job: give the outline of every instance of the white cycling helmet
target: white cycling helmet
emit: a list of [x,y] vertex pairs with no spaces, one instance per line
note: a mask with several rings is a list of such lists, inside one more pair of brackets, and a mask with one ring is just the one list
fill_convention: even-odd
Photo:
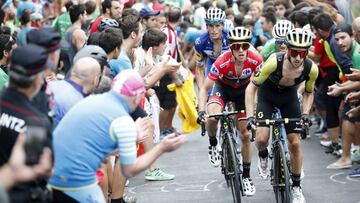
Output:
[[244,27],[235,27],[235,28],[229,31],[227,37],[230,42],[230,43],[235,42],[250,42],[252,38],[252,34],[250,30]]
[[272,30],[272,36],[276,39],[285,39],[286,37],[287,32],[293,29],[294,29],[294,25],[290,22],[292,21],[284,20],[279,20],[274,26]]
[[222,10],[218,8],[217,8],[212,7],[208,9],[206,13],[205,20],[206,24],[223,24],[225,20],[226,16],[225,12]]
[[310,48],[313,43],[313,35],[307,30],[300,28],[295,28],[291,30],[286,34],[286,41],[288,46],[296,48]]
[[114,19],[107,18],[103,18],[98,26],[98,30],[101,32],[107,28],[119,28],[119,26],[118,22]]

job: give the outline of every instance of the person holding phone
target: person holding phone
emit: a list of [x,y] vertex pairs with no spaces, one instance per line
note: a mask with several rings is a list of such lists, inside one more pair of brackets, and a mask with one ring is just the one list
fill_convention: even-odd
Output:
[[[9,70],[9,86],[0,93],[0,119],[4,122],[0,122],[0,167],[9,161],[10,155],[19,133],[24,133],[28,136],[31,134],[35,136],[39,136],[43,139],[38,139],[34,143],[40,150],[36,157],[36,152],[28,150],[29,153],[35,154],[35,160],[30,164],[35,164],[43,148],[47,146],[51,148],[51,125],[47,116],[40,111],[30,102],[40,89],[44,81],[44,74],[48,57],[47,51],[43,48],[32,44],[22,46],[13,50],[11,62],[11,66]],[[9,192],[11,202],[21,203],[24,202],[43,202],[39,200],[42,199],[45,201],[47,192],[46,187],[47,182],[45,178],[38,178],[37,180],[25,183],[16,184]],[[27,130],[30,126],[36,126],[42,130],[32,133]]]

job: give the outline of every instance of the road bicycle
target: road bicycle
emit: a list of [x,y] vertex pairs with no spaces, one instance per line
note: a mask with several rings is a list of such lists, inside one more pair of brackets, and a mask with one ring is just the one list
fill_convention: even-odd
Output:
[[[244,196],[242,177],[242,169],[241,154],[237,152],[237,144],[236,140],[238,136],[235,123],[234,115],[239,113],[237,111],[233,111],[229,112],[225,110],[223,113],[208,115],[205,116],[208,118],[214,118],[219,120],[220,128],[217,132],[217,138],[218,136],[221,148],[222,149],[218,151],[221,157],[221,170],[224,175],[227,185],[227,186],[231,188],[233,199],[235,203],[241,203],[241,196]],[[205,134],[205,125],[203,121],[201,127],[202,131],[201,133],[203,137]]]
[[[270,136],[272,136],[270,157],[272,161],[271,162],[270,174],[271,176],[271,184],[273,188],[275,195],[276,202],[287,203],[291,203],[292,199],[290,176],[291,174],[290,159],[290,155],[288,149],[287,138],[285,129],[284,124],[288,124],[290,122],[299,122],[302,120],[299,118],[281,118],[279,109],[275,109],[273,115],[272,119],[256,120],[257,125],[262,124],[267,124],[270,128]],[[304,125],[305,134],[308,134],[308,126]]]

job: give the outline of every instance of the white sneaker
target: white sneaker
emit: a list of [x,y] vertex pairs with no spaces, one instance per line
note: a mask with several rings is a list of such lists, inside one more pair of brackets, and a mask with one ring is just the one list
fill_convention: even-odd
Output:
[[219,166],[221,162],[220,155],[216,146],[209,146],[209,152],[208,156],[210,163],[213,167],[217,167]]
[[293,201],[291,202],[296,203],[306,203],[304,196],[302,192],[302,189],[299,187],[293,187],[292,190]]
[[270,175],[270,173],[268,163],[268,158],[261,158],[259,157],[258,165],[257,167],[260,177],[264,180],[266,180]]
[[256,193],[256,189],[253,183],[251,178],[244,178],[243,180],[244,194],[247,196],[252,196]]

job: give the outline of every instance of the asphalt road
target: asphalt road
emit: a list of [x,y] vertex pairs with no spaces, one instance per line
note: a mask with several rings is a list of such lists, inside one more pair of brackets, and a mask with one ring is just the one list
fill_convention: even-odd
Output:
[[[139,203],[148,203],[197,202],[201,203],[218,202],[224,203],[233,201],[230,189],[226,187],[226,184],[219,168],[214,168],[209,164],[207,154],[208,139],[200,136],[200,131],[188,135],[188,142],[181,148],[177,151],[172,153],[163,155],[156,163],[158,167],[169,173],[176,174],[175,180],[169,181],[156,181],[152,182],[144,180],[144,174],[141,174],[136,177],[131,179],[129,185],[126,189],[127,193],[136,196]],[[336,156],[324,154],[324,148],[320,146],[319,140],[316,136],[312,136],[311,138],[303,141],[304,165],[305,177],[302,182],[304,195],[306,199],[307,203],[360,203],[360,178],[353,179],[346,176],[352,170],[332,170],[326,169],[326,166],[336,160]],[[256,169],[257,163],[257,151],[254,145],[251,171],[251,175],[254,181],[256,188],[256,194],[252,197],[242,197],[243,202],[252,202],[256,203],[275,202],[275,201],[270,181],[264,181],[259,177]],[[354,165],[353,168],[358,167],[360,165]],[[178,119],[174,123],[179,124]]]

